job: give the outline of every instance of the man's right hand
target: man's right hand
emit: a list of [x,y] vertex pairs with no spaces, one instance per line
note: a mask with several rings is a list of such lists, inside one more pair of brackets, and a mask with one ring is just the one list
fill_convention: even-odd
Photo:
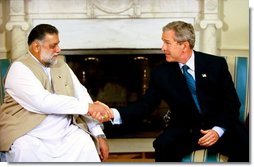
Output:
[[91,103],[89,104],[88,115],[89,115],[94,119],[98,120],[100,122],[105,122],[111,120],[113,117],[113,113],[111,109],[105,104],[98,101],[97,101],[93,103]]

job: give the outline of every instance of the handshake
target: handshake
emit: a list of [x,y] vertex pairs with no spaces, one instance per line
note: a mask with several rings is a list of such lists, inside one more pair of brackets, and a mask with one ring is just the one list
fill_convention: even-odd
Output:
[[91,103],[89,104],[88,115],[90,115],[93,119],[97,120],[102,123],[102,122],[106,122],[110,120],[114,117],[112,109],[111,109],[105,104],[101,102],[97,101],[93,103]]

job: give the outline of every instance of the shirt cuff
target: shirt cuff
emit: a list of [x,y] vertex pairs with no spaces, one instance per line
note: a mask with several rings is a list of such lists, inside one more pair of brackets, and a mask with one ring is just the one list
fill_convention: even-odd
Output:
[[96,126],[90,129],[89,129],[91,133],[95,136],[97,136],[103,134],[104,134],[104,133],[100,125],[98,123]]
[[113,125],[122,124],[122,120],[121,119],[120,114],[117,109],[113,108],[112,107],[113,116],[114,114],[114,118],[115,119],[111,120],[111,122]]
[[215,125],[212,129],[216,131],[218,134],[220,138],[223,134],[224,134],[225,130],[226,129],[216,126]]

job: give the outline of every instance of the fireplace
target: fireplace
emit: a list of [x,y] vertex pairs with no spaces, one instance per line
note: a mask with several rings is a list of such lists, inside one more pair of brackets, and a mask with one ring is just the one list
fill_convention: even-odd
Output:
[[[114,108],[127,106],[127,105],[136,101],[144,94],[149,85],[150,71],[157,65],[166,60],[164,55],[157,49],[100,49],[92,50],[85,49],[87,50],[67,50],[63,51],[67,62],[77,76],[80,81],[86,88],[94,101],[98,100],[103,102],[109,106]],[[163,101],[154,113],[153,113],[143,120],[133,125],[112,125],[110,122],[104,123],[104,130],[108,138],[133,137],[154,137],[158,135],[164,126],[163,120],[163,116],[168,109],[168,106]]]

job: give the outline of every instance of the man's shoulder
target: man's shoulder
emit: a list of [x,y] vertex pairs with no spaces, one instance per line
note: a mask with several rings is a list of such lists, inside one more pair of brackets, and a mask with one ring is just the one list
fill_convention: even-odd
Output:
[[179,65],[178,64],[177,62],[164,62],[160,64],[153,69],[156,70],[166,70],[170,68],[172,68]]
[[162,71],[166,69],[167,67],[168,69],[168,63],[166,62],[164,62],[156,66],[152,69],[153,72]]
[[28,53],[24,55],[19,57],[15,60],[12,62],[20,62],[24,61],[28,59],[30,55]]
[[223,56],[216,55],[209,53],[202,52],[198,51],[194,51],[196,57],[197,56],[203,56],[201,57],[209,59],[220,60],[225,59],[225,57]]
[[28,66],[29,65],[31,60],[30,59],[31,56],[28,54],[24,54],[26,55],[21,56],[16,59],[12,61],[11,66],[15,66],[18,65],[19,67],[22,66]]
[[151,75],[156,76],[163,76],[169,74],[167,73],[175,72],[175,69],[176,71],[178,67],[179,69],[179,64],[176,62],[164,62],[160,64],[152,69],[151,74]]
[[195,55],[195,57],[198,57],[203,59],[201,60],[214,61],[225,61],[225,57],[224,56],[220,56],[208,53],[198,51],[194,51]]

